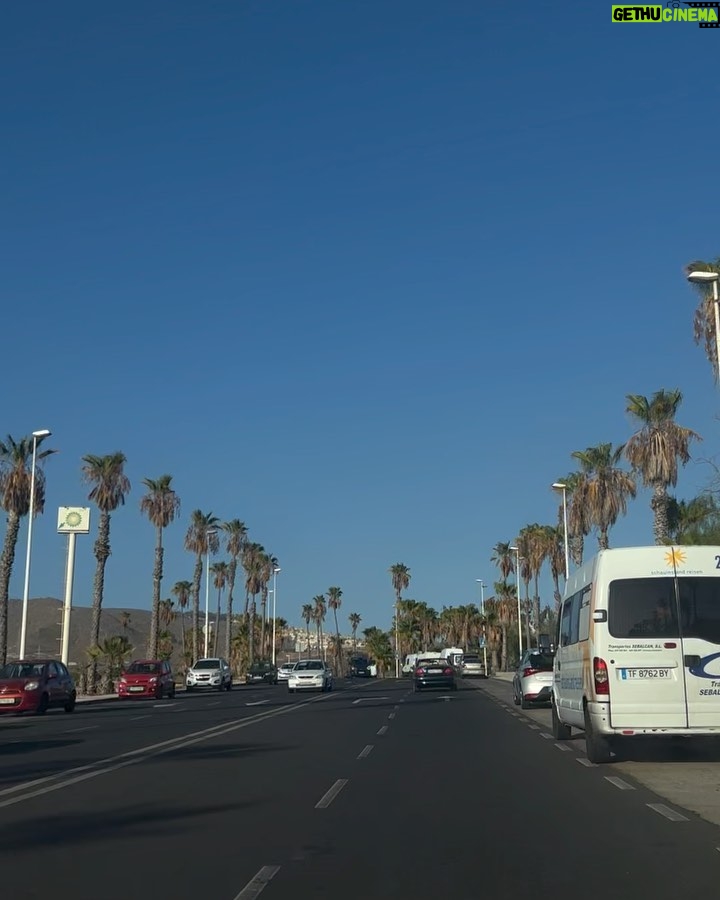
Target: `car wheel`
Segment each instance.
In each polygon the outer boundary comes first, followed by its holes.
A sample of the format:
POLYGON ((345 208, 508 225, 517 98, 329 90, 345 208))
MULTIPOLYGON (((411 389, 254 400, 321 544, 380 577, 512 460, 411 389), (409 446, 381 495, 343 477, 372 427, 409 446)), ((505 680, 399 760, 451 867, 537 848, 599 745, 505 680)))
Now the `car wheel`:
POLYGON ((174 699, 176 693, 176 689, 174 683, 169 690, 168 697, 170 699, 174 699))
POLYGON ((49 697, 47 694, 43 694, 36 710, 36 715, 44 715, 47 711, 49 707, 49 697))
POLYGON ((232 689, 232 680, 230 680, 227 685, 226 689, 227 691, 231 691, 232 689))
POLYGON ((73 691, 64 706, 65 713, 71 713, 74 711, 76 704, 76 693, 73 691))
POLYGON ((563 741, 571 739, 571 727, 561 722, 558 716, 555 703, 551 701, 551 711, 552 729, 553 737, 558 741, 563 741))
POLYGON ((516 705, 520 705, 520 697, 514 684, 513 687, 513 703, 516 705))
POLYGON ((585 706, 584 717, 586 748, 586 752, 589 762, 596 764, 610 763, 612 755, 610 739, 604 735, 600 735, 594 732, 589 713, 585 706))

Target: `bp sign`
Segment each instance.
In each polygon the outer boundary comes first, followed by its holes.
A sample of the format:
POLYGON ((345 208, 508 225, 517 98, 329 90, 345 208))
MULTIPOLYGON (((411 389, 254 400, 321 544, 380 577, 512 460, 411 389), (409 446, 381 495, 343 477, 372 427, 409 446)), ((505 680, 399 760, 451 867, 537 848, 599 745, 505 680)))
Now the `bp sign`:
POLYGON ((85 534, 89 533, 90 527, 90 508, 70 507, 60 507, 58 511, 58 525, 57 529, 58 533, 76 533, 85 534))

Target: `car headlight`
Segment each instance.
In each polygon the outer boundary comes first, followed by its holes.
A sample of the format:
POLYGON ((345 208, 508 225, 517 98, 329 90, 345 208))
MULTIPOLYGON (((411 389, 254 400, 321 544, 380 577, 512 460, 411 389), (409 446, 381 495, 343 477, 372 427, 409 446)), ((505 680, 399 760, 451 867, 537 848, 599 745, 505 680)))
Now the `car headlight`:
POLYGON ((31 681, 26 683, 23 690, 29 691, 33 691, 39 689, 40 685, 38 681, 31 681))

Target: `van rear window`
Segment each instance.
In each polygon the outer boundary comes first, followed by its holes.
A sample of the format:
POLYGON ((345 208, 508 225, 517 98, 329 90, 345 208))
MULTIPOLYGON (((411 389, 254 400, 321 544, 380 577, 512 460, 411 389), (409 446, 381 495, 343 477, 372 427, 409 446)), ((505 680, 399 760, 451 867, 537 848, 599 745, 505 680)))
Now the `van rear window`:
POLYGON ((609 592, 609 613, 608 620, 610 635, 619 638, 698 638, 714 644, 720 644, 720 578, 687 576, 678 578, 680 618, 675 593, 675 580, 671 578, 620 579, 611 582, 609 592))

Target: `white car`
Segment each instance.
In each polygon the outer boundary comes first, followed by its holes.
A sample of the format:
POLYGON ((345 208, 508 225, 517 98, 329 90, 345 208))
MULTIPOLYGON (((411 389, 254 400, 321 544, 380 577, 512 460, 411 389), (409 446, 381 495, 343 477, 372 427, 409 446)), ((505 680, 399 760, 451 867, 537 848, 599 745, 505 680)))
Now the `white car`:
POLYGON ((278 682, 288 682, 290 675, 296 664, 294 662, 290 662, 281 665, 277 670, 277 674, 278 682))
POLYGON ((331 671, 323 660, 302 660, 296 663, 288 678, 288 691, 292 693, 298 690, 308 690, 331 691, 333 686, 333 677, 331 671))
POLYGON ((186 688, 188 692, 198 688, 208 688, 218 690, 232 690, 232 673, 228 662, 222 658, 204 658, 196 661, 194 665, 186 672, 186 688))

